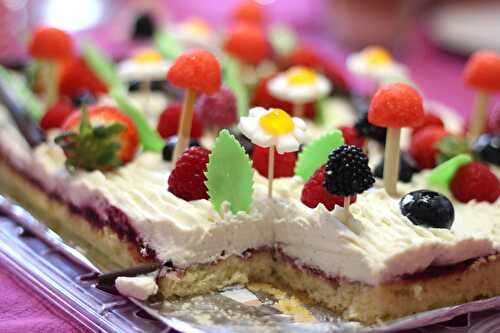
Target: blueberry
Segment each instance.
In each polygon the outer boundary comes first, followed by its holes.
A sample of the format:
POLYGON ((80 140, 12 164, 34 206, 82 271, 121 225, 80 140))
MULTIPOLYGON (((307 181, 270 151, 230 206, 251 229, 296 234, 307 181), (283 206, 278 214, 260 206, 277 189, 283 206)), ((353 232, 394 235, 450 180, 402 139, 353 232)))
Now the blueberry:
POLYGON ((474 153, 483 161, 489 163, 500 166, 500 133, 493 134, 484 134, 479 137, 474 143, 473 148, 474 153))
MULTIPOLYGON (((166 143, 164 147, 162 152, 163 160, 166 161, 171 161, 174 149, 177 142, 177 136, 172 136, 168 138, 167 137, 166 143)), ((191 138, 189 142, 189 147, 197 146, 201 146, 197 139, 191 138)))
MULTIPOLYGON (((410 182, 414 173, 418 171, 415 161, 406 153, 401 153, 400 159, 399 180, 406 183, 410 182)), ((374 170, 374 176, 378 178, 383 178, 384 160, 382 159, 379 163, 374 170)))
POLYGON ((409 219, 413 224, 427 227, 451 229, 454 219, 454 207, 450 200, 446 197, 436 192, 428 190, 419 190, 406 194, 400 201, 400 207, 401 213, 409 219))
POLYGON ((237 140, 242 146, 248 155, 252 156, 251 155, 253 151, 254 146, 252 142, 245 136, 241 133, 240 132, 233 129, 229 129, 229 131, 237 140))

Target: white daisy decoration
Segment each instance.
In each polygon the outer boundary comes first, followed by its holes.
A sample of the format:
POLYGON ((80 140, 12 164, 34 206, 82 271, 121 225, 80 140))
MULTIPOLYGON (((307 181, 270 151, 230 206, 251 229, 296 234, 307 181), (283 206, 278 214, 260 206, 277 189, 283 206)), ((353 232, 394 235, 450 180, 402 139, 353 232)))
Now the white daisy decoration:
POLYGON ((283 110, 274 108, 268 109, 260 107, 256 107, 249 110, 249 116, 240 118, 239 127, 243 134, 251 140, 255 144, 266 148, 271 147, 275 147, 278 153, 293 152, 299 150, 299 146, 304 142, 306 125, 302 119, 296 117, 292 117, 283 110))
POLYGON ((304 142, 306 126, 305 122, 301 119, 296 117, 292 117, 283 110, 275 108, 267 109, 260 107, 256 107, 249 110, 249 116, 240 118, 239 128, 243 134, 247 137, 255 144, 262 147, 269 148, 268 163, 268 196, 272 198, 272 193, 274 174, 274 160, 275 150, 280 154, 297 151, 299 150, 300 144, 304 142))
POLYGON ((124 80, 130 81, 131 80, 141 81, 163 80, 171 64, 163 58, 161 54, 154 50, 146 49, 138 52, 130 58, 123 61, 118 65, 118 75, 124 80))
POLYGON ((267 87, 270 94, 279 99, 294 103, 294 116, 303 117, 303 105, 319 99, 329 94, 331 87, 329 80, 314 70, 310 68, 302 66, 293 66, 285 72, 278 74, 276 77, 269 81, 267 87))
POLYGON ((346 65, 350 72, 358 76, 367 78, 376 81, 379 85, 387 83, 404 82, 410 82, 405 66, 395 61, 387 50, 383 48, 374 46, 370 46, 357 53, 353 53, 347 58, 346 65))

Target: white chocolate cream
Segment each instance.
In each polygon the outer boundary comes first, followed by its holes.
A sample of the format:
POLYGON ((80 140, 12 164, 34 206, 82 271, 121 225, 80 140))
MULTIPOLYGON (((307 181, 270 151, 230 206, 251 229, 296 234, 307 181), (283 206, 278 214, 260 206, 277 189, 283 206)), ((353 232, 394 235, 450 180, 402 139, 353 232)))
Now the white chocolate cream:
MULTIPOLYGON (((214 211, 208 200, 186 202, 167 191, 167 181, 171 165, 162 162, 159 154, 143 152, 132 162, 114 172, 104 173, 98 171, 69 174, 64 167, 64 157, 61 149, 53 144, 41 144, 32 154, 7 118, 3 116, 0 120, 0 147, 18 167, 27 170, 50 190, 55 191, 76 206, 92 206, 98 214, 105 214, 105 208, 110 204, 120 208, 128 217, 144 244, 153 249, 160 260, 170 260, 177 266, 184 267, 198 263, 207 263, 235 254, 240 255, 248 249, 277 246, 285 254, 300 264, 321 269, 326 275, 373 285, 393 280, 402 275, 421 271, 432 265, 446 265, 500 251, 500 200, 493 204, 472 202, 465 204, 455 202, 456 218, 451 230, 428 228, 413 225, 399 210, 399 200, 390 198, 382 189, 377 188, 364 192, 351 207, 352 218, 346 225, 341 220, 343 209, 338 207, 330 213, 321 205, 311 210, 300 202, 303 181, 298 177, 275 180, 275 199, 269 200, 266 195, 267 181, 259 175, 255 175, 254 198, 253 206, 248 213, 232 214, 226 204, 220 214, 214 211)), ((403 193, 425 187, 425 173, 417 174, 413 183, 399 185, 403 193)))

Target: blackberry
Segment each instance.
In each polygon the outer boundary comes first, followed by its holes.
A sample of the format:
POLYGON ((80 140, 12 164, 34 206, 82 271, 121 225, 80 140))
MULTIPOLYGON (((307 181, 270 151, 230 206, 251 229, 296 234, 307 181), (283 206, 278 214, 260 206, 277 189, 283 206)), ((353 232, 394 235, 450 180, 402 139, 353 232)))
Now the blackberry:
POLYGON ((132 39, 137 40, 143 40, 152 38, 156 30, 155 23, 153 16, 150 13, 146 12, 137 16, 133 26, 132 35, 132 39))
POLYGON ((330 153, 325 170, 325 180, 324 185, 327 191, 333 195, 349 196, 361 193, 372 186, 375 181, 368 165, 368 159, 361 149, 351 145, 343 145, 330 153))
POLYGON ((359 115, 354 127, 358 133, 358 135, 366 137, 374 140, 378 142, 383 145, 385 145, 387 130, 386 128, 376 126, 372 124, 368 121, 368 112, 364 112, 359 115))
MULTIPOLYGON (((414 173, 418 171, 415 161, 405 152, 400 155, 399 181, 407 183, 410 182, 414 173)), ((376 167, 374 171, 374 176, 378 178, 383 178, 384 164, 383 158, 376 167)))

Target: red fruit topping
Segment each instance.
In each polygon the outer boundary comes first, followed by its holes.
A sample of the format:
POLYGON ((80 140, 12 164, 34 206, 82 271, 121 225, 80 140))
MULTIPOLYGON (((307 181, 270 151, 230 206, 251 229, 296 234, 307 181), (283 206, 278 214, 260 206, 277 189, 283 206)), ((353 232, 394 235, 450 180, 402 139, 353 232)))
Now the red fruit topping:
POLYGON ((303 45, 298 47, 293 51, 291 53, 287 61, 287 67, 296 66, 305 66, 314 68, 322 73, 340 89, 346 91, 348 90, 348 85, 344 75, 341 70, 330 61, 320 56, 314 49, 314 48, 303 45))
POLYGON ((41 27, 34 32, 29 47, 29 53, 32 57, 41 59, 64 60, 71 58, 73 54, 73 46, 71 37, 66 32, 59 29, 48 27, 41 27))
POLYGON ((471 56, 465 66, 464 72, 463 74, 465 82, 470 86, 476 89, 492 92, 500 91, 500 55, 493 51, 478 51, 471 56))
MULTIPOLYGON (((275 163, 274 166, 274 178, 287 177, 291 177, 294 175, 294 171, 296 159, 296 153, 292 152, 280 154, 275 151, 274 154, 275 163)), ((265 148, 255 145, 252 154, 253 166, 263 177, 268 177, 269 148, 265 148)))
POLYGON ((107 87, 88 66, 83 58, 76 58, 65 64, 62 71, 59 84, 60 94, 71 97, 77 97, 86 92, 90 92, 93 96, 97 96, 108 93, 107 87))
POLYGON ((188 201, 194 200, 205 199, 209 198, 207 188, 205 184, 206 178, 205 173, 209 159, 210 150, 200 147, 191 147, 183 153, 177 161, 174 169, 170 175, 168 181, 168 191, 172 193, 178 197, 188 201))
POLYGON ((412 136, 419 132, 421 130, 427 127, 432 126, 437 126, 443 128, 445 128, 444 124, 441 118, 434 114, 427 112, 425 114, 423 123, 419 126, 413 128, 412 132, 412 136))
POLYGON ((265 17, 263 9, 261 5, 252 0, 250 0, 242 3, 234 10, 233 15, 233 19, 238 22, 244 22, 248 23, 259 24, 259 25, 263 23, 265 17))
POLYGON ((46 131, 50 129, 59 128, 62 126, 67 117, 75 111, 75 110, 71 103, 65 100, 62 100, 48 108, 40 122, 40 127, 46 131))
POLYGON ((357 131, 353 127, 349 127, 343 126, 345 127, 340 127, 340 129, 343 135, 344 139, 344 143, 347 145, 353 145, 357 147, 362 149, 366 141, 366 138, 362 136, 359 136, 357 131))
POLYGON ((412 136, 409 151, 410 155, 415 161, 419 169, 434 168, 437 163, 436 157, 437 158, 438 151, 435 145, 444 137, 448 135, 448 132, 439 126, 429 126, 420 130, 416 134, 412 136))
POLYGON ((224 128, 229 127, 237 122, 237 110, 236 99, 232 91, 227 88, 222 87, 220 91, 211 96, 203 95, 198 99, 198 108, 201 119, 206 124, 215 126, 219 128, 224 128))
MULTIPOLYGON (((182 105, 178 101, 167 106, 167 107, 161 114, 157 126, 157 130, 160 135, 164 138, 168 138, 172 136, 177 135, 182 109, 182 105)), ((191 130, 191 137, 196 139, 200 138, 203 134, 203 128, 200 120, 196 112, 193 115, 191 130)))
POLYGON ((382 87, 378 90, 372 99, 369 112, 369 122, 377 126, 391 128, 416 127, 421 125, 424 120, 424 111, 422 99, 418 92, 409 85, 400 83, 389 84, 382 87))
MULTIPOLYGON (((301 201, 307 206, 311 208, 315 208, 318 204, 322 204, 329 210, 333 210, 335 205, 343 207, 344 203, 344 197, 342 196, 333 195, 327 192, 324 186, 324 178, 325 166, 321 166, 307 182, 304 186, 302 192, 301 197, 301 201)), ((355 195, 350 197, 351 198, 350 202, 353 203, 357 200, 355 195)))
POLYGON ((177 87, 185 89, 192 89, 198 92, 209 94, 214 94, 220 89, 221 83, 221 70, 219 62, 215 56, 208 51, 200 49, 193 49, 186 52, 179 56, 169 70, 167 74, 167 80, 172 84, 177 87))
MULTIPOLYGON (((293 111, 293 104, 285 101, 280 100, 276 98, 270 94, 267 88, 268 82, 276 75, 272 75, 271 77, 265 78, 258 82, 254 90, 254 94, 251 103, 252 106, 260 106, 266 108, 278 108, 283 110, 292 115, 293 111)), ((315 115, 314 103, 309 103, 305 105, 305 117, 313 119, 315 115)))
POLYGON ((451 191, 457 200, 465 203, 471 200, 482 201, 493 203, 497 200, 500 195, 500 183, 495 174, 491 172, 487 166, 479 162, 472 162, 461 167, 456 173, 450 185, 451 191))
POLYGON ((254 24, 242 23, 238 23, 229 31, 224 44, 224 48, 228 53, 244 62, 251 64, 257 64, 270 55, 270 46, 262 29, 258 26, 254 24))
MULTIPOLYGON (((139 143, 139 137, 137 127, 131 118, 126 114, 114 107, 106 106, 93 106, 95 107, 90 107, 88 113, 90 124, 93 128, 100 126, 110 126, 116 124, 121 124, 125 129, 119 133, 117 140, 120 145, 117 155, 120 161, 124 164, 132 160, 137 150, 139 143)), ((75 132, 79 130, 80 125, 82 118, 82 113, 78 111, 71 114, 66 120, 62 126, 63 130, 69 132, 75 132)))

